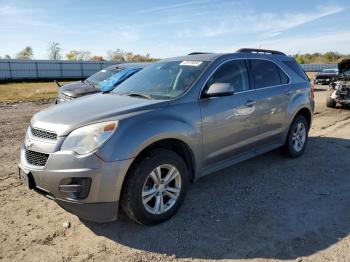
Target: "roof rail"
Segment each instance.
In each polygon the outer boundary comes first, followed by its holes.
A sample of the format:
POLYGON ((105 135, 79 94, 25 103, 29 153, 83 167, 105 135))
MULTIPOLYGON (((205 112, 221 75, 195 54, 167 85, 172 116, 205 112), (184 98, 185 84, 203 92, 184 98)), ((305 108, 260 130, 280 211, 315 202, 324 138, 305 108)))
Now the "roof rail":
POLYGON ((192 52, 186 55, 193 55, 206 54, 212 54, 208 52, 192 52))
POLYGON ((237 52, 248 53, 266 54, 278 55, 282 55, 286 56, 286 54, 282 52, 273 50, 261 49, 247 48, 243 48, 238 50, 237 51, 237 52))

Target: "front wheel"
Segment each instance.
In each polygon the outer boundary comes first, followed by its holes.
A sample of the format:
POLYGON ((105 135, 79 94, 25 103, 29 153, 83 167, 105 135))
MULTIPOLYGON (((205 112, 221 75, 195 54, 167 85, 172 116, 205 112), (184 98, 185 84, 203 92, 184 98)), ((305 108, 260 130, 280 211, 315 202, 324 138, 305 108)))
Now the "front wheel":
POLYGON ((174 215, 182 203, 186 194, 189 182, 188 168, 182 158, 174 152, 163 149, 158 149, 152 151, 145 157, 136 163, 128 175, 122 190, 121 204, 126 214, 132 219, 140 224, 151 225, 157 224, 167 220, 174 215))
POLYGON ((305 150, 308 139, 308 135, 309 127, 308 123, 305 117, 301 115, 298 115, 294 120, 289 130, 285 144, 282 148, 282 152, 289 157, 294 158, 301 156, 305 150))

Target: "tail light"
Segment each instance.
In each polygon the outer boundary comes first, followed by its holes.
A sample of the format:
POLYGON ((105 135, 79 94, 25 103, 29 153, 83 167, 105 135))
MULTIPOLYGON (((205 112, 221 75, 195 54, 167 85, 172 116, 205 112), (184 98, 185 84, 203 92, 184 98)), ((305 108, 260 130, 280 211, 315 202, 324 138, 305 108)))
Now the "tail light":
POLYGON ((314 82, 312 81, 310 82, 311 94, 312 98, 314 98, 314 82))

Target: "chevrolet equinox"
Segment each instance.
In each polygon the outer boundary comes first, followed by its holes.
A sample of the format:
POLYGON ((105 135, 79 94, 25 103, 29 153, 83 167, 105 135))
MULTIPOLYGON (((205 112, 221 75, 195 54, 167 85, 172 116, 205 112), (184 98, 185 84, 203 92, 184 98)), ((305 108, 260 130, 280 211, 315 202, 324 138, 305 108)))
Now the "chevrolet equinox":
POLYGON ((61 207, 83 219, 102 222, 116 220, 119 206, 136 222, 148 225, 160 223, 172 217, 183 202, 190 182, 231 165, 278 148, 288 156, 294 158, 299 157, 305 150, 313 112, 313 91, 308 78, 294 59, 278 51, 255 49, 241 49, 231 54, 193 53, 185 56, 166 59, 150 65, 120 84, 117 89, 105 94, 98 94, 76 99, 71 102, 52 106, 35 114, 32 118, 21 149, 19 175, 24 184, 58 203, 61 207))

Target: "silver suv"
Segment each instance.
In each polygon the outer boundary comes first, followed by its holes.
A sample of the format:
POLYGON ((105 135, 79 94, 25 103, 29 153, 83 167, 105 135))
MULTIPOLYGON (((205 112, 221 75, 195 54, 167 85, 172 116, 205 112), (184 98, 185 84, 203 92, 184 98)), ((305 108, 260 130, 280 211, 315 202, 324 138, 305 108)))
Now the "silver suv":
POLYGON ((313 110, 313 93, 308 78, 293 58, 276 51, 255 49, 242 49, 233 54, 219 54, 199 53, 163 60, 147 67, 120 84, 116 90, 106 94, 98 94, 77 99, 71 102, 53 106, 34 115, 22 146, 19 170, 20 177, 28 187, 56 201, 61 207, 82 218, 95 221, 111 221, 117 219, 119 203, 128 216, 139 223, 150 225, 162 222, 173 216, 184 200, 189 182, 234 164, 280 147, 288 157, 298 157, 305 151, 313 110))

